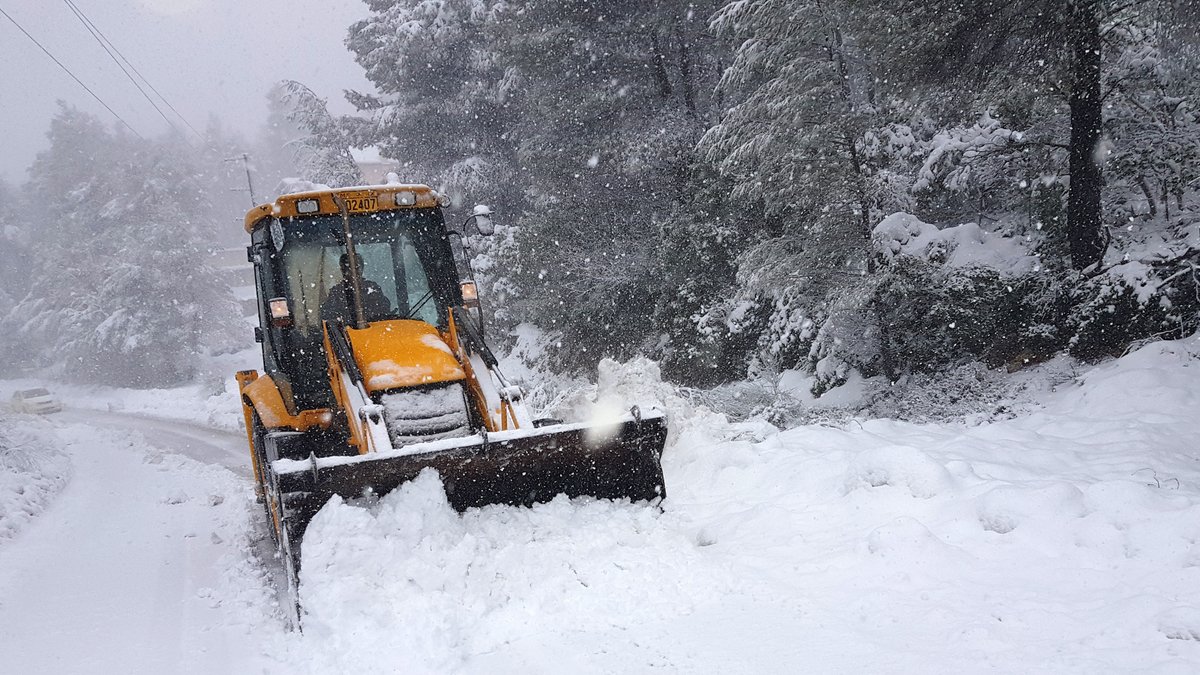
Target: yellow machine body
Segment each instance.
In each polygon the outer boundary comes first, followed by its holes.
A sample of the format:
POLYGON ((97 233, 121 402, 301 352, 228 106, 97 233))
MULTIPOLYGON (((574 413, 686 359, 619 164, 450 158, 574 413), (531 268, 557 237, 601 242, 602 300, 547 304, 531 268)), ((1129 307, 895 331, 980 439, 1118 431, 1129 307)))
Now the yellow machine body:
POLYGON ((257 490, 288 569, 294 600, 299 566, 299 542, 310 519, 334 494, 347 498, 383 494, 431 468, 441 476, 449 502, 459 510, 496 503, 523 504, 549 500, 559 495, 657 501, 665 496, 660 459, 667 432, 662 413, 634 409, 612 429, 597 435, 585 424, 563 424, 555 420, 533 420, 518 387, 507 381, 483 338, 478 315, 465 305, 459 284, 464 272, 454 258, 441 211, 442 198, 422 185, 389 185, 298 193, 252 209, 244 221, 253 241, 248 252, 255 269, 265 373, 242 371, 237 374, 257 490), (387 297, 386 308, 367 311, 364 300, 368 292, 387 297), (330 315, 325 304, 343 292, 347 303, 342 314, 330 315), (340 260, 340 280, 334 284, 326 260, 340 260))

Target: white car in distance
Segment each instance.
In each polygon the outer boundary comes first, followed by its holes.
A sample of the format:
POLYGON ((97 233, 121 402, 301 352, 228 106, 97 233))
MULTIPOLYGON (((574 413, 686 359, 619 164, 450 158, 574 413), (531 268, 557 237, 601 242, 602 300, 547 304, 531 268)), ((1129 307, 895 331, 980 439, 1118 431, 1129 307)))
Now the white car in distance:
POLYGON ((15 392, 11 401, 11 407, 15 413, 46 414, 63 411, 63 405, 57 397, 45 388, 32 388, 15 392))

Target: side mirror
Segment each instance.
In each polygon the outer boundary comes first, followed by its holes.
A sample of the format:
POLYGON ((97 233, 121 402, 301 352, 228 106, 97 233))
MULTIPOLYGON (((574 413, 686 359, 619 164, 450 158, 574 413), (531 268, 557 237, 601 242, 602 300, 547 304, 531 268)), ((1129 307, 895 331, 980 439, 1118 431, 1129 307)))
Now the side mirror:
POLYGON ((476 205, 473 210, 472 218, 474 219, 476 228, 481 235, 490 236, 495 233, 495 227, 490 217, 492 212, 486 205, 476 205))

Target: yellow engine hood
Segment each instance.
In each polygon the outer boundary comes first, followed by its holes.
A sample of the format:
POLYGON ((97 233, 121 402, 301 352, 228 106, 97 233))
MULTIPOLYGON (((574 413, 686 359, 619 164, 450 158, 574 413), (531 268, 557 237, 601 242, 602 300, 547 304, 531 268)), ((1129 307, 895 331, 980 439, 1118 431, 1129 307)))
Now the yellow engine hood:
POLYGON ((369 393, 398 388, 455 381, 465 379, 465 372, 452 351, 433 326, 422 321, 412 320, 391 320, 376 322, 361 330, 350 328, 346 330, 352 352, 363 377, 365 387, 369 393))

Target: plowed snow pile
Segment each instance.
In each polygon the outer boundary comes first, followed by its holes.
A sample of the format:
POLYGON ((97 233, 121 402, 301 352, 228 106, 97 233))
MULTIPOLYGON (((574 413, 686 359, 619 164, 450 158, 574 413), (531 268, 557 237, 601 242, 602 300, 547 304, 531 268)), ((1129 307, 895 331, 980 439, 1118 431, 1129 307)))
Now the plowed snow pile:
POLYGON ((764 425, 737 424, 671 397, 649 363, 606 367, 601 390, 631 403, 654 399, 672 415, 673 433, 664 457, 668 494, 661 511, 641 505, 563 499, 531 509, 491 507, 458 515, 447 506, 432 473, 371 505, 332 502, 314 519, 305 542, 301 589, 307 629, 295 649, 296 669, 314 672, 1088 672, 1197 672, 1200 651, 1200 340, 1156 343, 1059 389, 1035 415, 984 426, 934 426, 875 420, 842 428, 804 427, 776 433, 764 425))
POLYGON ((11 417, 0 411, 0 548, 5 545, 46 507, 68 481, 71 471, 70 461, 59 448, 59 442, 50 431, 50 426, 31 416, 11 417))

